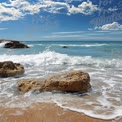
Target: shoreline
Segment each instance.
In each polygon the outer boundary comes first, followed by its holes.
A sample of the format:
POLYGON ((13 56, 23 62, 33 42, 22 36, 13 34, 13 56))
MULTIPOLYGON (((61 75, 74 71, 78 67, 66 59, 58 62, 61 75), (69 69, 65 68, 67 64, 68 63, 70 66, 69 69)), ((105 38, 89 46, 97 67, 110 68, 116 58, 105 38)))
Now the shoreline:
POLYGON ((82 113, 80 113, 65 109, 61 108, 55 104, 51 103, 36 103, 38 104, 34 104, 29 107, 25 108, 0 108, 0 122, 121 122, 122 120, 122 118, 115 119, 111 120, 106 120, 98 119, 87 116, 82 113))

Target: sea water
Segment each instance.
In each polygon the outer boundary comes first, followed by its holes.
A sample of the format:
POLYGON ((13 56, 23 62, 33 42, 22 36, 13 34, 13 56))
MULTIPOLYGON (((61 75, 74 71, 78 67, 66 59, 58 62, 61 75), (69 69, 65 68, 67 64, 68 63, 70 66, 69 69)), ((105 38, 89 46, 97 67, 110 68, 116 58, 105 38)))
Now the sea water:
POLYGON ((27 107, 34 103, 43 102, 52 102, 63 108, 78 112, 80 112, 92 117, 104 119, 111 119, 122 116, 122 42, 112 41, 67 41, 24 41, 23 43, 27 44, 31 48, 23 49, 7 49, 3 48, 5 43, 0 43, 0 61, 12 61, 16 63, 20 63, 24 65, 25 71, 24 75, 14 77, 6 78, 0 78, 0 107, 11 107, 9 108, 27 107), (66 71, 70 71, 71 70, 80 70, 89 73, 91 80, 92 90, 84 94, 74 93, 50 92, 41 92, 43 93, 35 92, 28 92, 24 94, 20 94, 17 89, 17 81, 24 78, 46 78, 47 76, 66 71), (67 46, 67 48, 63 48, 63 46, 67 46))

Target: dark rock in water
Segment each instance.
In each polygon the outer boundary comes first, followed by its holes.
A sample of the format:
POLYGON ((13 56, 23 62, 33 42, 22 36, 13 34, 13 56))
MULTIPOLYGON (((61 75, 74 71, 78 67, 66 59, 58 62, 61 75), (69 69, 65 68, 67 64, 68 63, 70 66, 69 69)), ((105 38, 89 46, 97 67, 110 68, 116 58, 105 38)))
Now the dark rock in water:
POLYGON ((4 47, 5 48, 9 48, 13 49, 18 48, 30 48, 28 46, 24 44, 17 41, 11 41, 13 42, 6 43, 4 47))
POLYGON ((2 39, 4 40, 0 40, 0 43, 5 42, 7 43, 5 44, 4 48, 9 48, 13 49, 18 48, 30 48, 28 46, 24 44, 19 42, 20 41, 8 40, 2 39))
POLYGON ((62 48, 68 48, 68 46, 62 46, 62 48))
POLYGON ((21 80, 18 82, 18 89, 22 92, 26 92, 30 90, 34 90, 38 89, 40 92, 45 91, 52 91, 54 90, 66 92, 86 92, 91 88, 90 81, 90 77, 88 73, 84 73, 84 72, 77 70, 79 71, 70 71, 62 73, 57 74, 52 76, 50 76, 47 78, 42 80, 42 79, 35 80, 31 79, 27 79, 21 80))
POLYGON ((3 62, 0 62, 0 77, 10 77, 23 74, 25 70, 24 71, 24 67, 20 64, 18 63, 14 63, 11 61, 7 61, 3 62))

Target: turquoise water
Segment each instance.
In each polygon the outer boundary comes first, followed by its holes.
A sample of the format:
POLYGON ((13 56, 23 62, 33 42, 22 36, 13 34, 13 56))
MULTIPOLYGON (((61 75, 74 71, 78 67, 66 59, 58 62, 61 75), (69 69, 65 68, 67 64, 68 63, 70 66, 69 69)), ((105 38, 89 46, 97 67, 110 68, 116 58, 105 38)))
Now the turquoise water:
POLYGON ((90 40, 90 42, 82 41, 44 41, 38 42, 39 41, 35 42, 24 42, 27 44, 31 44, 33 45, 34 43, 33 50, 37 51, 39 52, 33 52, 35 53, 39 53, 41 48, 41 51, 48 50, 46 49, 60 53, 77 56, 84 56, 101 57, 105 57, 110 58, 110 55, 113 55, 118 57, 118 56, 122 58, 122 42, 99 42, 95 41, 91 42, 90 40), (62 46, 66 46, 69 48, 67 49, 63 49, 62 46), (38 45, 41 44, 43 45, 38 45))
POLYGON ((23 64, 25 68, 25 74, 17 77, 11 78, 0 79, 0 106, 13 107, 27 107, 33 103, 40 102, 51 102, 55 103, 63 108, 69 109, 77 112, 81 112, 86 114, 86 115, 98 118, 105 119, 111 119, 122 116, 122 102, 121 104, 122 98, 122 42, 112 41, 24 41, 23 43, 27 44, 31 48, 23 49, 3 49, 4 44, 0 44, 0 61, 6 61, 10 60, 14 62, 23 64), (65 93, 58 93, 48 92, 38 93, 29 92, 20 97, 20 95, 16 88, 16 84, 19 79, 28 78, 35 78, 46 77, 53 74, 60 72, 68 71, 71 70, 81 70, 90 74, 92 87, 92 91, 90 91, 84 95, 65 93), (66 45, 69 48, 61 48, 66 45), (23 100, 20 98, 24 97, 23 100))
POLYGON ((120 41, 26 41, 22 42, 30 46, 32 48, 20 50, 17 49, 13 50, 8 50, 0 48, 0 54, 32 54, 37 54, 46 50, 54 51, 58 53, 66 54, 74 56, 84 56, 101 57, 107 57, 105 58, 117 57, 122 58, 122 42, 120 41), (63 46, 67 46, 68 48, 65 49, 61 47, 63 46))

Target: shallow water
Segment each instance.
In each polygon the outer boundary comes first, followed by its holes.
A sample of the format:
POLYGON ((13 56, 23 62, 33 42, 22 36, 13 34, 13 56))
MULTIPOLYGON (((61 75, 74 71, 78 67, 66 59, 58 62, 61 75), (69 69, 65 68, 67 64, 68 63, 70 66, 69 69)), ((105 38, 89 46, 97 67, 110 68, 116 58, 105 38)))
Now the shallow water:
POLYGON ((5 61, 10 60, 14 62, 23 64, 25 68, 25 75, 17 76, 13 78, 0 78, 0 106, 13 108, 20 107, 25 107, 29 106, 33 103, 38 102, 53 102, 62 107, 71 110, 84 113, 89 116, 97 118, 106 119, 112 119, 122 115, 122 68, 122 42, 72 42, 41 42, 43 41, 37 42, 23 42, 27 44, 32 48, 26 49, 6 49, 2 48, 4 44, 0 44, 0 61, 5 61), (16 84, 19 79, 28 78, 33 78, 46 77, 52 74, 65 71, 69 71, 70 70, 81 70, 89 73, 91 78, 92 90, 84 94, 80 94, 76 93, 74 94, 58 92, 47 92, 39 93, 38 91, 34 92, 29 92, 24 94, 20 94, 16 88, 16 84), (68 46, 68 48, 62 48, 63 45, 68 46))

